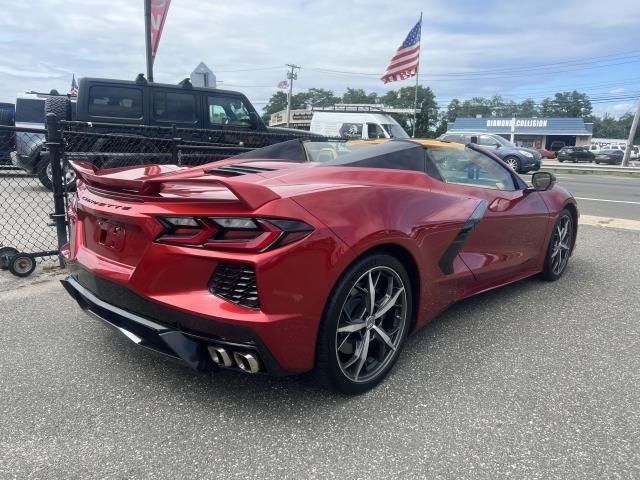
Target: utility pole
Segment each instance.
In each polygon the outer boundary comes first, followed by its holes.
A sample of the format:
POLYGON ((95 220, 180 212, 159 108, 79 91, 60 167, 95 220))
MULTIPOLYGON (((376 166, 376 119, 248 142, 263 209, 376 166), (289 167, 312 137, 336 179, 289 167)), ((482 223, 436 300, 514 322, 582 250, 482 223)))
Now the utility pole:
POLYGON ((627 147, 625 148, 623 160, 621 166, 627 166, 629 161, 631 152, 640 119, 640 100, 639 100, 637 108, 632 124, 629 134, 627 143, 627 147))
POLYGON ((287 67, 290 67, 290 69, 287 73, 287 78, 289 81, 289 89, 287 99, 287 111, 286 115, 287 123, 287 127, 290 127, 290 116, 292 96, 293 85, 293 81, 297 80, 297 76, 296 69, 300 69, 301 67, 294 64, 286 64, 287 67))

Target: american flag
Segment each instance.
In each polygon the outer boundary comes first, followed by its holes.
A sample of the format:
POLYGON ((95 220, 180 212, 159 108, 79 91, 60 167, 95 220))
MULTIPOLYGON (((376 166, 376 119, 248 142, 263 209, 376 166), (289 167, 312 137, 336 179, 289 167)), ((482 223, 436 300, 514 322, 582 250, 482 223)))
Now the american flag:
POLYGON ((420 19, 411 30, 402 44, 397 50, 395 54, 392 58, 381 80, 385 83, 402 80, 417 75, 420 55, 420 44, 422 15, 420 19))
POLYGON ((75 74, 73 74, 70 91, 70 95, 73 96, 77 96, 78 94, 78 86, 75 78, 75 74))
POLYGON ((288 89, 289 87, 289 85, 287 80, 282 80, 284 81, 280 81, 277 85, 277 88, 280 89, 288 89))

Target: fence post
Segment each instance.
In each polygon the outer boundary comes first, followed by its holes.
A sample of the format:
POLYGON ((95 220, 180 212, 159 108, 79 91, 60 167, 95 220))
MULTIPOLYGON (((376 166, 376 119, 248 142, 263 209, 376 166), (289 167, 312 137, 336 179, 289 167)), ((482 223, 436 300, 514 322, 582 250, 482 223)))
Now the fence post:
POLYGON ((172 129, 171 148, 172 160, 172 164, 176 165, 180 165, 181 160, 179 156, 179 151, 178 144, 181 143, 181 139, 177 137, 177 129, 175 124, 172 124, 171 129, 172 129))
MULTIPOLYGON (((47 148, 51 165, 54 206, 54 213, 50 215, 55 224, 57 236, 58 250, 67 242, 66 213, 65 214, 64 189, 62 159, 62 138, 58 121, 56 115, 49 112, 46 116, 46 128, 47 148)), ((59 262, 61 267, 65 267, 64 258, 59 253, 59 262)))

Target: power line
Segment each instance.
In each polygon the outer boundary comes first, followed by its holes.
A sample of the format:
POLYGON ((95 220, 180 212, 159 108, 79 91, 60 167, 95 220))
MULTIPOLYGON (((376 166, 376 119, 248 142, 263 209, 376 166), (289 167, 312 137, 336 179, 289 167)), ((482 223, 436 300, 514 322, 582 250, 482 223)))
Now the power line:
POLYGON ((267 67, 249 68, 245 69, 229 70, 217 70, 216 73, 228 73, 241 72, 256 71, 273 70, 277 69, 280 70, 282 66, 275 66, 271 67, 267 67))
MULTIPOLYGON (((633 55, 629 55, 622 57, 618 54, 620 58, 609 60, 607 62, 615 62, 598 65, 594 65, 608 60, 602 60, 577 63, 574 60, 572 65, 567 61, 565 66, 559 63, 506 69, 507 68, 469 72, 457 72, 438 74, 424 75, 420 75, 421 79, 432 81, 450 81, 454 79, 458 81, 465 81, 483 79, 495 79, 519 77, 531 75, 533 69, 547 68, 554 65, 559 66, 554 69, 549 69, 544 72, 546 74, 559 73, 616 66, 640 62, 640 54, 633 55)), ((314 67, 309 67, 306 69, 324 73, 369 78, 380 77, 379 73, 360 72, 329 69, 314 67)))

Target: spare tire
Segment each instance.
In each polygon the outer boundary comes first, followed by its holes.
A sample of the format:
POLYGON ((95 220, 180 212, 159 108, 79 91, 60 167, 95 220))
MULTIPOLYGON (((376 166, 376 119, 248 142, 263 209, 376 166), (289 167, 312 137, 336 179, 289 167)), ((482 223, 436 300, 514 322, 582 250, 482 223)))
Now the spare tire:
POLYGON ((49 113, 55 114, 58 120, 71 120, 71 102, 69 98, 65 96, 48 96, 45 101, 45 116, 49 113))
POLYGON ((13 126, 14 124, 14 111, 8 108, 4 107, 0 105, 0 125, 7 126, 13 126))

